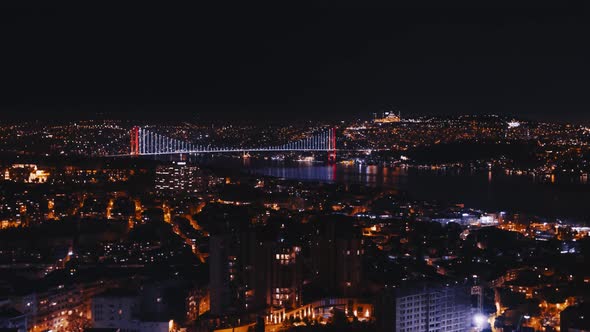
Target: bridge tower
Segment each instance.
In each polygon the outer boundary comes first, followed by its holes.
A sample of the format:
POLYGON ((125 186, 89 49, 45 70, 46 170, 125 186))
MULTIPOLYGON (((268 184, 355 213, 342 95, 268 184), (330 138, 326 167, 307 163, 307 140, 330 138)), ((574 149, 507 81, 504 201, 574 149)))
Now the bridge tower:
POLYGON ((130 154, 136 156, 140 155, 140 149, 139 144, 140 146, 139 139, 139 127, 135 126, 131 129, 130 134, 130 154))
POLYGON ((328 155, 328 163, 332 164, 336 163, 336 130, 335 128, 331 128, 329 133, 329 137, 328 148, 329 146, 328 155))

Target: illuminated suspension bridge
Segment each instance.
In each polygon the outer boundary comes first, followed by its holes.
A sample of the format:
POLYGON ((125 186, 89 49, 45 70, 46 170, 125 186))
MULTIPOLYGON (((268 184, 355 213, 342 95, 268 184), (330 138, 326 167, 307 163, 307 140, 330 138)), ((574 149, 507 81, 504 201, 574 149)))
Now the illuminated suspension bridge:
POLYGON ((306 138, 280 145, 272 146, 244 148, 220 147, 213 147, 209 145, 201 145, 190 142, 172 138, 141 127, 132 127, 130 134, 130 156, 137 156, 163 155, 178 154, 193 154, 216 153, 274 152, 287 152, 291 151, 296 152, 327 152, 329 161, 336 161, 336 133, 335 128, 328 129, 306 138))

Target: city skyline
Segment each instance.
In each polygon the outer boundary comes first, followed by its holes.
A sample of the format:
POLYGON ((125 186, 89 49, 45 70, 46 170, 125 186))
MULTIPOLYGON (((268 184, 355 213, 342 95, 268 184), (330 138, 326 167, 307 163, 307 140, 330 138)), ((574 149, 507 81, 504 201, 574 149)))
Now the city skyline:
POLYGON ((354 2, 345 0, 334 3, 237 3, 217 2, 145 5, 32 4, 16 2, 0 5, 2 68, 0 75, 0 332, 585 332, 590 331, 590 217, 590 70, 586 4, 545 2, 354 2))

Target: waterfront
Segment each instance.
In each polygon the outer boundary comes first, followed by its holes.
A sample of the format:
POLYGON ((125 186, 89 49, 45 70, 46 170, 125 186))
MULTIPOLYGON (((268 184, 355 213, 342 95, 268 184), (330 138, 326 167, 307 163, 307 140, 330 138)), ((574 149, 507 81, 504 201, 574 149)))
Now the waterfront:
POLYGON ((310 163, 288 163, 261 161, 243 165, 246 171, 255 174, 304 181, 333 182, 392 188, 408 194, 414 199, 439 201, 447 203, 463 203, 467 206, 490 211, 507 211, 517 213, 524 213, 555 218, 571 218, 581 221, 587 221, 590 217, 590 207, 586 204, 590 199, 590 187, 586 178, 570 176, 536 177, 526 175, 508 175, 502 172, 473 171, 465 170, 428 170, 412 168, 388 167, 369 165, 329 165, 310 163))

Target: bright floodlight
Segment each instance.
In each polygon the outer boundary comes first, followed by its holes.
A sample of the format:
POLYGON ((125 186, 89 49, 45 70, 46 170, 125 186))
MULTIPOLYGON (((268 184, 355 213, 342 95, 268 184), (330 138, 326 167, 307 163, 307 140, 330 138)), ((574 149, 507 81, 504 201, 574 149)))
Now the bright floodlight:
POLYGON ((480 313, 478 313, 474 315, 473 319, 474 323, 477 328, 483 328, 486 322, 486 316, 480 313))

